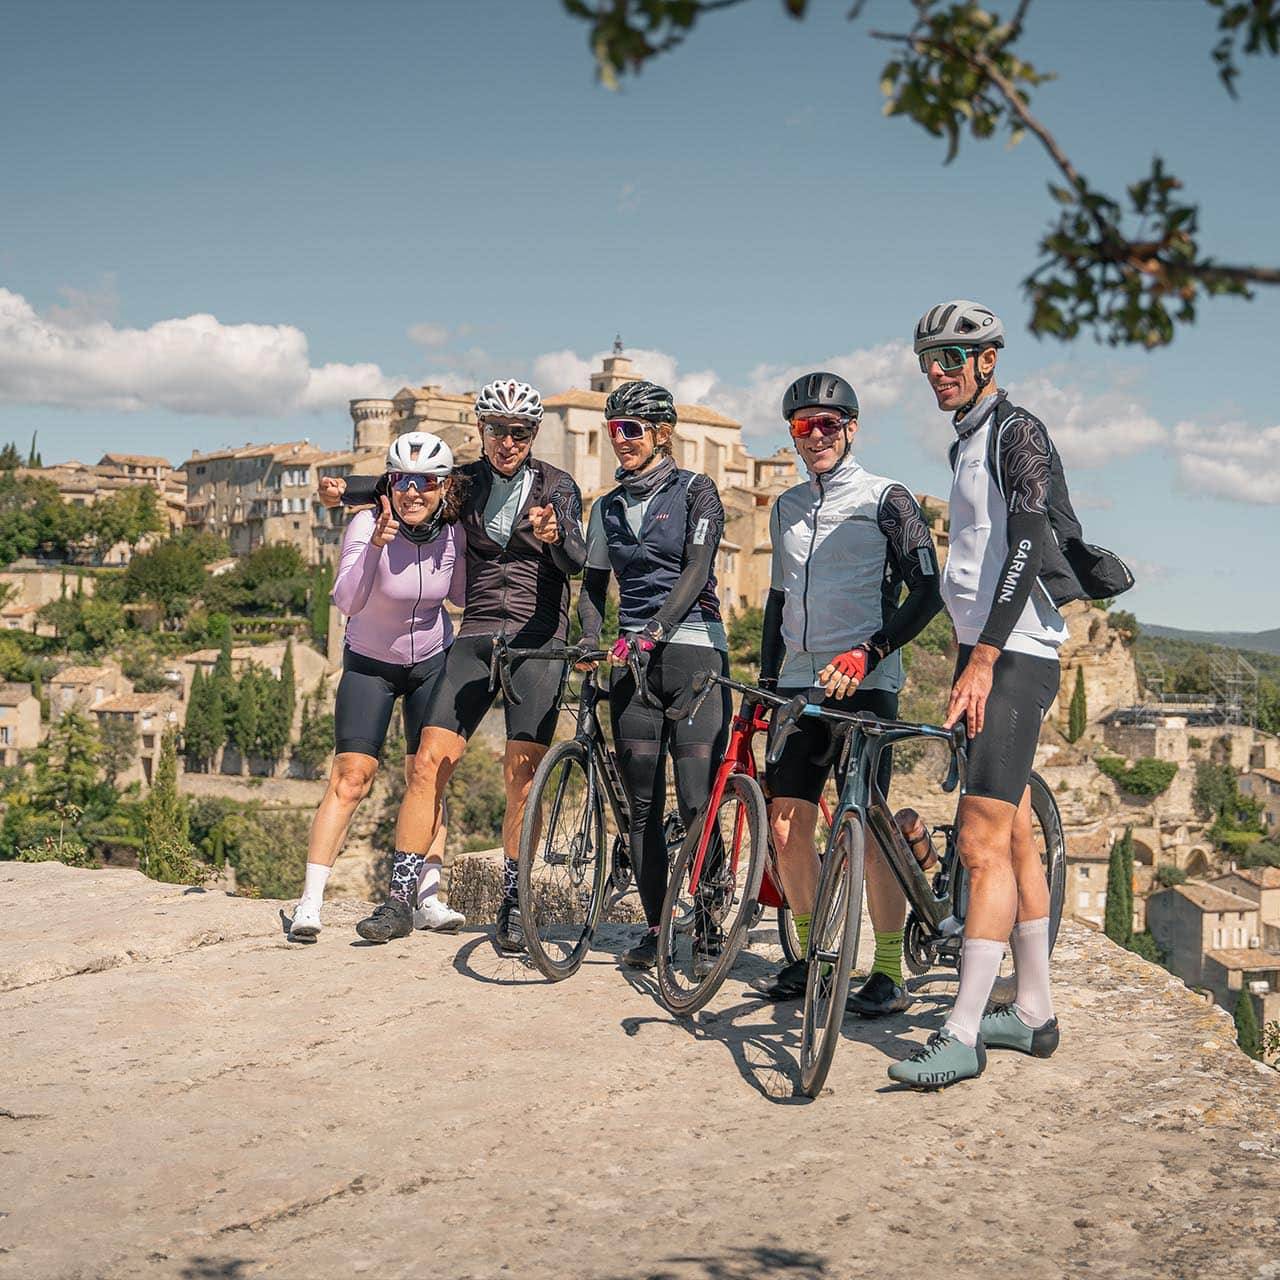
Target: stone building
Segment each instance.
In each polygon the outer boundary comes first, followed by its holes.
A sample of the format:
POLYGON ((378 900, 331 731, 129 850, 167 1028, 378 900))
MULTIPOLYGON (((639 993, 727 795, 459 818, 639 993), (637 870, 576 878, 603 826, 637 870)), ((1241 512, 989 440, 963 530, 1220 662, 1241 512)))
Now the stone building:
MULTIPOLYGON (((1247 990, 1254 1006, 1254 1012, 1259 1028, 1280 1019, 1280 954, 1260 948, 1211 949, 1205 956, 1204 982, 1220 1006, 1234 1012, 1241 990, 1247 990)), ((1278 1055, 1273 1054, 1265 1059, 1274 1062, 1278 1055)))
POLYGON ((1251 770, 1240 777, 1238 784, 1241 793, 1258 801, 1262 808, 1262 819, 1269 833, 1280 831, 1280 769, 1262 767, 1251 770))
POLYGON ((71 666, 65 668, 48 680, 48 691, 51 719, 57 719, 74 707, 82 711, 91 711, 107 700, 132 692, 132 685, 114 662, 97 666, 71 666))
POLYGON ((295 546, 309 564, 317 559, 315 524, 329 525, 329 515, 315 500, 320 468, 343 467, 338 460, 349 455, 317 449, 306 440, 282 444, 251 445, 192 456, 185 465, 187 480, 187 522, 190 527, 225 537, 234 555, 245 555, 263 545, 285 543, 295 546))
POLYGON ((1252 901, 1258 907, 1262 946, 1280 952, 1280 868, 1270 867, 1249 868, 1235 868, 1211 882, 1217 887, 1252 901))
POLYGON ((132 692, 105 699, 91 707, 101 726, 112 720, 133 725, 138 737, 138 758, 117 780, 123 785, 139 779, 150 785, 155 773, 165 731, 171 727, 179 728, 179 720, 176 701, 171 693, 136 693, 132 692))
POLYGON ((380 471, 386 450, 396 436, 409 431, 428 431, 440 436, 454 453, 456 459, 465 462, 478 458, 480 453, 478 430, 473 409, 476 393, 472 391, 460 393, 446 392, 436 384, 415 387, 403 387, 390 398, 366 398, 350 401, 350 410, 353 426, 353 450, 371 465, 355 468, 363 472, 380 471))
POLYGON ((0 683, 0 766, 11 767, 20 763, 21 755, 39 745, 41 730, 40 704, 28 683, 0 683))
POLYGON ((1190 987, 1205 986, 1204 957, 1210 951, 1237 950, 1260 945, 1261 937, 1257 902, 1212 885, 1190 881, 1151 895, 1147 901, 1147 925, 1156 942, 1166 954, 1168 967, 1190 987))

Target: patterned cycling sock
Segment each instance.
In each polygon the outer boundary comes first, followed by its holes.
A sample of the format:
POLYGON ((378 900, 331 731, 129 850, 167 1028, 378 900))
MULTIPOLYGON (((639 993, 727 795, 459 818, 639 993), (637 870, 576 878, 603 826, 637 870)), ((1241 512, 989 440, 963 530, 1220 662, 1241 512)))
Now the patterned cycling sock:
POLYGON ((807 953, 811 921, 811 913, 793 913, 793 919, 800 948, 801 958, 807 953))
POLYGON ((877 930, 874 934, 875 942, 874 960, 869 976, 879 973, 886 975, 898 986, 903 984, 902 961, 904 931, 900 930, 882 932, 877 930))
POLYGON ((441 862, 426 861, 421 873, 417 888, 417 902, 420 907, 437 900, 441 874, 441 862))
POLYGON ((513 902, 517 900, 518 866, 518 861, 504 856, 502 887, 503 897, 505 901, 513 902))
POLYGON ((393 856, 393 863, 389 893, 389 898, 399 900, 412 909, 415 903, 418 882, 426 856, 396 849, 393 856))

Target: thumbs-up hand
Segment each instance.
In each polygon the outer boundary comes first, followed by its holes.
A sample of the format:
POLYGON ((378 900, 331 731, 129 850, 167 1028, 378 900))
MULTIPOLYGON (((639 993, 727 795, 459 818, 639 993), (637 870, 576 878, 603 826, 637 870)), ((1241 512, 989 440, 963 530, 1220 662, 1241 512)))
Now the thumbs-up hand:
POLYGON ((560 532, 555 509, 551 503, 543 506, 532 506, 529 512, 534 534, 541 541, 554 544, 559 541, 560 532))
POLYGON ((385 547, 393 541, 400 529, 392 510, 389 497, 384 494, 379 497, 379 512, 376 519, 371 541, 372 545, 379 547, 385 547))
POLYGON ((346 488, 346 480, 340 476, 323 477, 319 482, 318 489, 318 497, 321 505, 328 509, 335 509, 341 504, 341 500, 346 488))

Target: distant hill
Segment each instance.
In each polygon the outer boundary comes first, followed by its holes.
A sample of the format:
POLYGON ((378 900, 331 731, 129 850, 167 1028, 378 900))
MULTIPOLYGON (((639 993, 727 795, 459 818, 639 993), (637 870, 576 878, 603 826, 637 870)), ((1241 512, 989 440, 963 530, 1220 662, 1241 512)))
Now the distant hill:
POLYGON ((1280 655, 1280 628, 1254 633, 1196 631, 1151 624, 1143 621, 1139 623, 1141 633, 1146 636, 1188 641, 1202 644, 1207 643, 1235 649, 1276 655, 1280 655))

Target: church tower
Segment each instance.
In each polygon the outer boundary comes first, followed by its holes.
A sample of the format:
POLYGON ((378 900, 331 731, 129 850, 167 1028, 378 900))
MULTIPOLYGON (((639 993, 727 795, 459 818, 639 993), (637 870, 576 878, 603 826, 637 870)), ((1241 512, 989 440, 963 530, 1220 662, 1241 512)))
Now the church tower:
POLYGON ((625 383, 636 380, 638 375, 634 372, 632 361, 623 354, 623 346, 619 334, 613 342, 612 353, 604 358, 602 369, 590 374, 590 389, 594 392, 609 394, 625 383))

